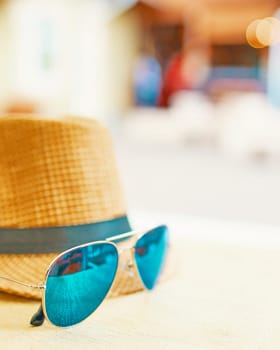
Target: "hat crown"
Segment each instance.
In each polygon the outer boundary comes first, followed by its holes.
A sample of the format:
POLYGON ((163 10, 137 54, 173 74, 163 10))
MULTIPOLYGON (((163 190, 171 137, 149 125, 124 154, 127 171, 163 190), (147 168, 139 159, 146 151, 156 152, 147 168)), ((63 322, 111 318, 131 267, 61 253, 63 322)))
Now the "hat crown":
POLYGON ((21 117, 7 117, 0 118, 0 227, 36 227, 70 225, 101 221, 111 219, 125 214, 125 207, 111 141, 108 130, 97 121, 83 118, 68 117, 53 119, 47 119, 27 116, 21 117))

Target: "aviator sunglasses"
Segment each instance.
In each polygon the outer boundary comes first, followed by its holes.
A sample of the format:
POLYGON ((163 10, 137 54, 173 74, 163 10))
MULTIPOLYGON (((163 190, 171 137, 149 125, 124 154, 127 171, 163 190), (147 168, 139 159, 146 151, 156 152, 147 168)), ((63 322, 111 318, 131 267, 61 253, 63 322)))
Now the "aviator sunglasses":
POLYGON ((150 291, 154 288, 158 280, 164 264, 167 253, 168 245, 168 228, 165 226, 159 226, 150 230, 143 232, 139 232, 133 231, 108 238, 105 240, 92 242, 76 246, 61 253, 52 261, 47 270, 44 283, 35 285, 14 280, 5 276, 0 276, 1 278, 24 285, 24 286, 43 289, 42 304, 37 312, 35 313, 30 322, 34 326, 41 326, 46 318, 52 324, 58 327, 67 327, 75 325, 81 322, 91 315, 99 306, 106 297, 112 286, 115 279, 119 263, 119 257, 124 251, 128 251, 132 260, 122 267, 130 273, 134 269, 137 271, 144 287, 150 291), (128 238, 134 238, 133 242, 130 246, 123 248, 119 247, 117 244, 128 238))

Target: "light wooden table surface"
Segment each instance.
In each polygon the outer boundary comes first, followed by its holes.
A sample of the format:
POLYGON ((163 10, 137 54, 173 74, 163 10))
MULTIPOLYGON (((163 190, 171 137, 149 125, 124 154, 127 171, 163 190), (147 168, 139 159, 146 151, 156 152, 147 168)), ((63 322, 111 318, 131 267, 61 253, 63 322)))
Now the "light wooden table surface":
POLYGON ((235 350, 276 350, 280 348, 280 285, 279 281, 280 259, 280 239, 276 236, 277 230, 270 230, 270 236, 265 229, 256 231, 256 240, 252 239, 253 227, 228 223, 218 223, 204 222, 198 219, 180 219, 175 222, 172 217, 171 221, 173 248, 175 253, 176 267, 173 277, 164 282, 153 292, 145 292, 108 300, 88 319, 84 323, 69 329, 57 329, 46 323, 42 327, 32 328, 28 324, 31 315, 37 309, 38 304, 2 294, 0 304, 0 349, 115 349, 146 349, 235 350), (225 235, 234 230, 242 240, 219 239, 219 231, 225 235), (208 238, 206 232, 214 233, 208 238))

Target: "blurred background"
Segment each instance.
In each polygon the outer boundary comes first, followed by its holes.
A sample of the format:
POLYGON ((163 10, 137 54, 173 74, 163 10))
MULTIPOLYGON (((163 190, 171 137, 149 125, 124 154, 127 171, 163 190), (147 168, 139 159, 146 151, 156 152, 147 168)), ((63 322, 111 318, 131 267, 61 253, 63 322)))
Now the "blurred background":
POLYGON ((280 43, 280 0, 148 0, 144 1, 118 0, 0 0, 0 113, 39 113, 49 116, 64 114, 75 114, 98 119, 110 126, 115 142, 117 157, 129 208, 133 210, 214 218, 280 225, 280 43))

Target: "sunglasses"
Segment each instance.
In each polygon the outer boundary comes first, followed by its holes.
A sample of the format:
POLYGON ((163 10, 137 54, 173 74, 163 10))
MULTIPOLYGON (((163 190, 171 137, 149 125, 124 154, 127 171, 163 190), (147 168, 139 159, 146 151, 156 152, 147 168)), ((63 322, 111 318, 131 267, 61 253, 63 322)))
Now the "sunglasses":
POLYGON ((110 290, 115 279, 119 264, 119 255, 125 251, 130 254, 131 260, 126 265, 120 266, 130 273, 134 270, 136 270, 145 289, 152 290, 157 283, 166 258, 168 247, 168 228, 165 226, 159 226, 143 233, 133 231, 108 238, 103 241, 97 241, 77 246, 67 250, 58 255, 51 263, 47 270, 44 283, 40 285, 35 285, 17 281, 5 276, 0 276, 1 278, 30 287, 42 289, 43 293, 42 298, 42 304, 39 309, 33 316, 30 322, 33 326, 41 326, 46 318, 52 324, 58 327, 68 327, 78 324, 87 318, 96 310, 106 297, 110 290), (117 244, 128 238, 134 238, 133 245, 121 249, 117 244))

